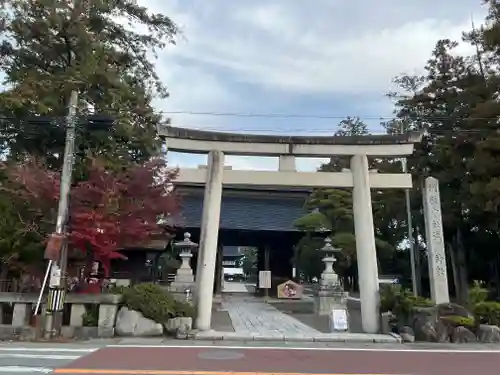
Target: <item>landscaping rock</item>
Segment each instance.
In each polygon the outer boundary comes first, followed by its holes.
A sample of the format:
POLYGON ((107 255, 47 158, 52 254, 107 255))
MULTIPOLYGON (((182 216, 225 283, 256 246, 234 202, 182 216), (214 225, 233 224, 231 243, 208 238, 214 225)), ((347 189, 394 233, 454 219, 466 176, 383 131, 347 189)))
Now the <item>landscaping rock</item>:
POLYGON ((404 326, 401 330, 400 335, 404 343, 405 342, 414 342, 415 340, 415 336, 414 332, 412 328, 408 326, 404 326))
POLYGON ((121 336, 159 336, 163 335, 163 325, 145 317, 139 312, 131 310, 126 307, 122 307, 118 313, 115 328, 116 335, 121 336))
POLYGON ((190 332, 190 329, 188 325, 186 324, 181 326, 176 330, 175 337, 177 339, 187 340, 190 332))
POLYGON ((441 319, 446 326, 451 327, 456 327, 460 326, 469 327, 474 327, 475 320, 474 315, 470 312, 464 307, 460 305, 453 303, 447 303, 435 306, 437 318, 441 319))
POLYGON ((177 317, 167 320, 165 328, 168 333, 176 337, 179 338, 187 338, 188 333, 192 330, 192 317, 177 317), (177 336, 182 336, 178 337, 177 336))
POLYGON ((480 324, 477 328, 477 338, 479 342, 484 343, 499 343, 500 341, 500 329, 498 326, 492 325, 480 324))
POLYGON ((417 341, 443 342, 449 342, 453 337, 460 342, 466 342, 460 340, 470 340, 468 342, 472 342, 472 337, 467 332, 472 333, 475 323, 474 315, 461 305, 453 303, 441 304, 431 307, 416 308, 413 314, 412 326, 415 332, 415 337, 417 341), (458 330, 455 329, 458 327, 463 327, 458 330))
POLYGON ((466 343, 477 342, 477 340, 476 335, 467 328, 462 326, 459 326, 454 328, 452 333, 451 336, 451 341, 454 343, 466 343))
POLYGON ((394 316, 393 316, 392 312, 388 311, 389 312, 385 312, 381 313, 381 333, 389 333, 393 331, 391 326, 391 322, 394 316))
POLYGON ((437 317, 437 311, 435 307, 428 308, 419 308, 414 311, 413 328, 416 341, 438 342, 442 343, 449 342, 449 333, 445 325, 437 317))

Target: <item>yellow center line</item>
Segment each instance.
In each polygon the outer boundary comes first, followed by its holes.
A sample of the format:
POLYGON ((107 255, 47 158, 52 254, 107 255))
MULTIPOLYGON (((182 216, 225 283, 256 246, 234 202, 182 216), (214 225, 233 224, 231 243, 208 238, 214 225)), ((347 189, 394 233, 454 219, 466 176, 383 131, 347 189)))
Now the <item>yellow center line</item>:
POLYGON ((177 370, 179 371, 171 370, 150 370, 140 369, 136 370, 118 369, 97 369, 63 368, 53 370, 53 374, 91 374, 114 375, 389 375, 387 374, 367 374, 351 373, 347 374, 331 373, 297 373, 275 372, 236 372, 214 371, 193 371, 177 370))

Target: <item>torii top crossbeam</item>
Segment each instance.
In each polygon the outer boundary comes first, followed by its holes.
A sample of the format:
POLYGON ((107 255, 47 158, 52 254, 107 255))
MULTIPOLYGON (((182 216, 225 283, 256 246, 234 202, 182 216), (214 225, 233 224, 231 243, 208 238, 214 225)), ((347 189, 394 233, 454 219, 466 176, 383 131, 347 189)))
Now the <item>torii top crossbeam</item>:
POLYGON ((218 132, 182 128, 165 125, 159 125, 157 130, 160 137, 166 140, 168 149, 174 151, 192 153, 207 153, 214 150, 221 151, 228 155, 276 156, 285 155, 304 157, 327 157, 335 155, 402 156, 412 154, 415 143, 420 143, 423 134, 414 132, 395 135, 334 136, 290 136, 249 134, 218 132))

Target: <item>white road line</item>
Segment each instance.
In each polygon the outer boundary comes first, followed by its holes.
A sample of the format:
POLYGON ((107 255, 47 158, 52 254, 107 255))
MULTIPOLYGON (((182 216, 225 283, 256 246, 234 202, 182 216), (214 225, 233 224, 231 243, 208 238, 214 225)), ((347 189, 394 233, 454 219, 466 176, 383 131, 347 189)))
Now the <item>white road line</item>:
POLYGON ((53 371, 53 368, 37 367, 13 366, 0 366, 0 373, 25 373, 29 374, 30 373, 42 373, 47 374, 53 371))
POLYGON ((96 351, 101 348, 63 348, 59 347, 55 348, 49 347, 13 347, 1 346, 0 351, 9 351, 16 352, 14 351, 23 352, 65 352, 72 353, 70 352, 80 353, 78 352, 85 353, 90 353, 96 351))
POLYGON ((12 353, 10 354, 0 354, 0 358, 16 358, 31 359, 54 360, 75 360, 81 357, 82 356, 74 355, 62 355, 40 354, 20 354, 12 353))
POLYGON ((258 346, 206 345, 171 345, 167 344, 161 345, 144 345, 113 344, 105 347, 112 348, 171 348, 194 349, 199 349, 250 350, 284 350, 307 351, 334 351, 357 352, 382 352, 405 353, 463 353, 472 354, 476 353, 481 354, 496 354, 500 353, 500 347, 497 349, 449 349, 445 348, 437 349, 428 349, 424 348, 420 349, 414 348, 403 348, 397 349, 377 347, 370 348, 342 347, 325 347, 315 346, 303 347, 281 346, 277 347, 269 346, 258 346))

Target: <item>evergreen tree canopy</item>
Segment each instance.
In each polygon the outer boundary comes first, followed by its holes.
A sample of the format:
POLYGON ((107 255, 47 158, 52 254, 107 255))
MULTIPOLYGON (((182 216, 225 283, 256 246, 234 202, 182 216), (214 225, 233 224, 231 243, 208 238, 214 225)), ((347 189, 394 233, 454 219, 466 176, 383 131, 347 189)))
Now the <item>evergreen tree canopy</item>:
MULTIPOLYGON (((296 220, 295 225, 306 233, 296 248, 296 260, 299 270, 305 272, 308 277, 318 277, 324 268, 321 259, 324 255, 318 249, 324 245, 319 233, 326 230, 331 233, 332 244, 342 250, 336 265, 337 270, 341 275, 352 276, 356 273, 356 251, 352 205, 352 189, 332 188, 327 189, 315 189, 306 202, 306 209, 308 213, 296 220)), ((367 125, 358 118, 348 118, 338 123, 338 129, 333 135, 338 136, 360 136, 369 134, 367 125)), ((345 168, 349 168, 349 157, 335 156, 330 159, 329 163, 320 166, 320 172, 340 172, 345 168)), ((377 238, 377 247, 383 252, 393 249, 389 244, 377 238)), ((376 194, 372 196, 374 201, 373 206, 377 206, 378 199, 376 194)), ((371 161, 373 167, 377 161, 371 161)))
POLYGON ((0 135, 3 148, 15 159, 25 153, 44 158, 57 165, 64 146, 63 116, 67 113, 68 99, 72 90, 78 91, 80 98, 80 113, 83 117, 91 109, 97 112, 106 113, 116 118, 116 125, 112 133, 82 131, 79 143, 85 149, 92 149, 95 155, 105 155, 109 159, 121 162, 146 160, 160 151, 160 144, 155 135, 160 116, 154 112, 151 102, 155 96, 167 97, 167 90, 155 71, 154 58, 155 52, 173 42, 178 31, 176 25, 166 15, 152 13, 132 0, 111 1, 95 0, 91 2, 83 0, 1 0, 0 5, 2 43, 0 47, 0 69, 5 75, 6 90, 0 94, 0 114, 4 119, 0 124, 0 135), (55 120, 48 124, 18 121, 30 116, 47 116, 55 120))

